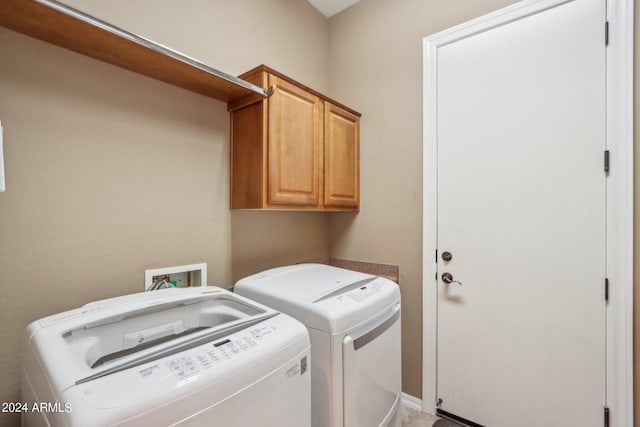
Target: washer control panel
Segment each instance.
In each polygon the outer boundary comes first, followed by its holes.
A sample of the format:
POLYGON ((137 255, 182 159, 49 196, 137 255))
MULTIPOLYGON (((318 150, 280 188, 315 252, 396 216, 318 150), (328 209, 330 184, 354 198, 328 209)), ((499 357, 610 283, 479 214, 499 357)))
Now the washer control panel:
POLYGON ((167 364, 171 372, 179 379, 184 379, 210 368, 218 364, 235 357, 240 354, 249 350, 257 345, 269 334, 276 330, 276 326, 259 326, 246 330, 242 331, 208 345, 202 346, 187 354, 183 353, 179 356, 169 359, 167 364))
POLYGON ((192 374, 199 372, 198 368, 191 357, 187 356, 182 356, 177 358, 173 359, 168 362, 168 366, 177 378, 182 379, 192 374))

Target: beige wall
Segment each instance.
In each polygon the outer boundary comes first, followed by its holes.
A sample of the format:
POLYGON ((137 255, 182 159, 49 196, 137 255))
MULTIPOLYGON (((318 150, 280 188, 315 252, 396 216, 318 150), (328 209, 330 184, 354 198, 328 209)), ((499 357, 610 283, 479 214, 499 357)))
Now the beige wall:
MULTIPOLYGON (((328 256, 328 232, 324 213, 230 212, 228 206, 229 117, 225 104, 129 72, 0 28, 0 118, 5 129, 6 192, 0 196, 0 402, 19 401, 20 339, 25 326, 32 320, 94 300, 142 290, 145 269, 207 261, 210 283, 228 286, 238 277, 270 266, 328 256)), ((153 1, 140 2, 94 2, 112 8, 113 17, 142 19, 134 31, 144 33, 146 26, 162 37, 163 43, 185 51, 235 75, 264 62, 311 86, 326 91, 328 84, 328 21, 311 6, 302 0, 192 1, 187 9, 183 3, 153 1), (152 12, 116 10, 125 3, 151 7, 152 12)), ((0 413, 0 425, 18 425, 18 417, 0 413)))

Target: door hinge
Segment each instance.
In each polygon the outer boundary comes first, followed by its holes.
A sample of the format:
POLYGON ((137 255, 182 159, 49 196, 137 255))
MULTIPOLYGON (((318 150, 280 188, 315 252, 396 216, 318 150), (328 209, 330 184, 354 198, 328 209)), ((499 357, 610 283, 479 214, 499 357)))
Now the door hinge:
POLYGON ((609 282, 608 278, 605 278, 605 301, 608 302, 609 300, 609 282))
POLYGON ((608 46, 609 42, 609 23, 607 20, 605 23, 605 46, 608 46))
POLYGON ((604 427, 609 427, 610 425, 610 411, 608 407, 604 407, 604 427))
POLYGON ((604 153, 604 170, 607 174, 609 172, 610 166, 610 154, 609 150, 605 150, 604 153))

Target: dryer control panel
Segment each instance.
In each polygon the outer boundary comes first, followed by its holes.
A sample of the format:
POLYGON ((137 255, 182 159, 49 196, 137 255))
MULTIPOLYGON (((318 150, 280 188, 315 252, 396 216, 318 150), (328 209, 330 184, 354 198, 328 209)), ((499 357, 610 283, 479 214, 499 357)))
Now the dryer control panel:
POLYGON ((309 308, 308 320, 320 326, 324 323, 328 325, 317 329, 329 330, 333 332, 342 331, 376 315, 398 301, 400 296, 398 284, 379 277, 373 280, 353 286, 347 285, 339 291, 328 295, 313 303, 309 308), (318 314, 313 318, 314 313, 318 314))
POLYGON ((351 291, 343 295, 339 295, 336 299, 341 299, 345 297, 349 298, 357 302, 363 301, 375 294, 381 292, 382 288, 382 283, 375 281, 351 291))

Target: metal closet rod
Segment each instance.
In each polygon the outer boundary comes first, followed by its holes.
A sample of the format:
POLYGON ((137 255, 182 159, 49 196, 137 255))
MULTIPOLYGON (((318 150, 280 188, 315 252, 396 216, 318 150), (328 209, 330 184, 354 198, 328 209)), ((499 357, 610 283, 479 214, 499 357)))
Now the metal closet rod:
POLYGON ((211 67, 195 59, 175 50, 162 45, 146 38, 127 31, 56 0, 34 0, 39 3, 82 21, 152 50, 198 69, 212 75, 245 88, 261 95, 267 96, 267 90, 236 77, 211 67))

